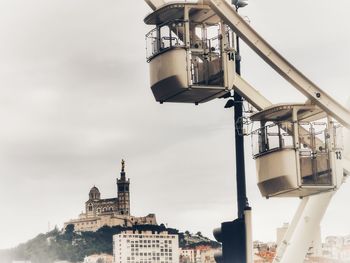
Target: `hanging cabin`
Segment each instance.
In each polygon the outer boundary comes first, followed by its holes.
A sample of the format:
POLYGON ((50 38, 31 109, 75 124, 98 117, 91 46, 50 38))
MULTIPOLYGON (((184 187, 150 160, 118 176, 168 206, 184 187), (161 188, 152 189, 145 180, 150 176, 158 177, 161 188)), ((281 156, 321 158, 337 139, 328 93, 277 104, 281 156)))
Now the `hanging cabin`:
POLYGON ((146 36, 147 55, 150 71, 150 85, 156 101, 161 103, 166 102, 193 103, 197 104, 206 102, 216 98, 222 97, 232 89, 235 69, 235 54, 234 45, 235 41, 233 32, 221 20, 207 4, 183 3, 170 3, 163 6, 147 16, 144 20, 146 24, 155 26, 146 36))
POLYGON ((321 113, 321 120, 319 114, 315 114, 318 110, 317 106, 305 104, 279 104, 268 108, 252 115, 250 119, 261 127, 252 133, 253 156, 256 161, 256 165, 258 180, 258 186, 262 195, 266 197, 278 196, 293 197, 303 197, 333 190, 340 186, 343 175, 342 154, 342 141, 341 126, 331 120, 329 116, 321 113))

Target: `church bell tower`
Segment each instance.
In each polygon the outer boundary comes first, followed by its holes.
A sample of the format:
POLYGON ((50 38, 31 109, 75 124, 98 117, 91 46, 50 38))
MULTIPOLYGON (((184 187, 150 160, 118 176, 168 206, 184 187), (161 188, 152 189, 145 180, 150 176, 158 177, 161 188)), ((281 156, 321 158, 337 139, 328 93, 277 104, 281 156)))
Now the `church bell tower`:
POLYGON ((126 161, 122 160, 122 166, 119 179, 117 179, 118 201, 118 210, 119 214, 124 215, 130 215, 130 193, 129 189, 130 179, 126 179, 125 166, 125 162, 126 161))

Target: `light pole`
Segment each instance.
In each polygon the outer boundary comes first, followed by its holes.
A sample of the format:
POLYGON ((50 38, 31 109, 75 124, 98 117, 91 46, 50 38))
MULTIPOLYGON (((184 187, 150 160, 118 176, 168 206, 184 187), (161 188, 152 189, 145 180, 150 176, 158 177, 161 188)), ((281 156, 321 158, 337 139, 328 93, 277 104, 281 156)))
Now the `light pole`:
MULTIPOLYGON (((249 204, 246 192, 245 158, 244 157, 244 142, 243 119, 243 98, 236 92, 234 92, 234 108, 235 142, 236 164, 236 178, 237 192, 238 214, 238 218, 244 220, 245 232, 245 247, 246 263, 253 263, 253 248, 251 216, 251 208, 249 204)), ((241 62, 239 37, 236 33, 236 57, 235 62, 236 70, 236 74, 241 75, 241 62)), ((236 7, 236 11, 238 14, 238 9, 246 6, 248 0, 232 0, 232 4, 236 7)))
MULTIPOLYGON (((243 112, 243 98, 235 91, 233 95, 233 100, 231 99, 226 103, 225 108, 234 108, 235 145, 236 171, 237 206, 238 218, 231 222, 226 222, 222 224, 218 237, 221 238, 223 246, 223 255, 222 259, 223 263, 252 263, 252 241, 251 218, 251 209, 249 206, 246 190, 245 165, 244 150, 243 112)), ((239 38, 236 34, 236 47, 235 62, 236 74, 241 75, 241 62, 239 38)), ((248 4, 246 0, 232 0, 232 4, 234 5, 237 13, 239 8, 246 6, 248 4)))
MULTIPOLYGON (((243 124, 242 120, 243 116, 243 98, 236 92, 234 92, 234 114, 235 136, 235 142, 236 164, 236 174, 237 192, 238 214, 238 218, 244 219, 244 212, 248 209, 250 210, 246 193, 245 164, 244 151, 244 143, 243 124)), ((235 58, 236 74, 241 75, 241 64, 240 47, 239 38, 236 34, 236 54, 235 58)), ((237 12, 239 8, 246 6, 248 3, 245 1, 236 0, 232 0, 232 4, 234 4, 237 12)))
MULTIPOLYGON (((245 229, 246 259, 246 263, 253 263, 253 248, 251 214, 251 208, 249 204, 246 192, 245 158, 244 157, 244 142, 243 119, 243 98, 236 92, 234 92, 234 110, 235 132, 236 172, 237 195, 238 211, 238 218, 242 218, 244 221, 245 229)), ((236 57, 235 61, 236 69, 236 74, 241 75, 241 62, 239 37, 236 33, 236 57)), ((238 9, 247 5, 247 0, 232 0, 236 8, 236 12, 238 13, 238 9)))
MULTIPOLYGON (((238 218, 244 219, 244 213, 246 210, 250 210, 248 199, 246 195, 245 165, 244 150, 244 135, 242 117, 243 119, 243 98, 236 92, 234 92, 233 99, 231 99, 226 103, 225 108, 234 108, 235 141, 236 167, 236 180, 237 194, 238 214, 238 218)), ((236 74, 241 75, 241 63, 240 48, 239 37, 236 35, 235 39, 236 43, 235 64, 236 74)), ((232 3, 235 7, 237 13, 238 9, 247 5, 248 4, 246 0, 232 0, 232 3)))

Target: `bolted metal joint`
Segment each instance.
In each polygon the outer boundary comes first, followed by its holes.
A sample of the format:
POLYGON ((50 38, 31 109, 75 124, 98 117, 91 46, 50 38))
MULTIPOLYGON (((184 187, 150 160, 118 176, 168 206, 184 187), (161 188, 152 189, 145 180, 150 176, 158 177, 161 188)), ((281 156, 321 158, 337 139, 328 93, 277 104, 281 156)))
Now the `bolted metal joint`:
POLYGON ((248 0, 232 0, 232 4, 238 8, 244 7, 248 5, 248 0))

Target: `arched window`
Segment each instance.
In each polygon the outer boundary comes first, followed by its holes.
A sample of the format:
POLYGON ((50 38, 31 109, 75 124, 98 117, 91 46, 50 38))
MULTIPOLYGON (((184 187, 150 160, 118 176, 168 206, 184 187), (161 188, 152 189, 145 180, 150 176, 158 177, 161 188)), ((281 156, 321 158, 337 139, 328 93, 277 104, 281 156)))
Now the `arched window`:
POLYGON ((90 213, 93 209, 93 208, 92 204, 89 204, 88 206, 88 210, 90 213))

